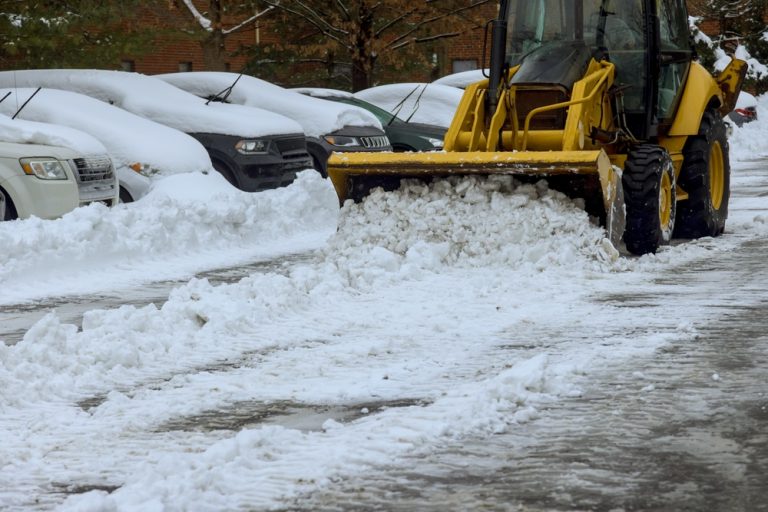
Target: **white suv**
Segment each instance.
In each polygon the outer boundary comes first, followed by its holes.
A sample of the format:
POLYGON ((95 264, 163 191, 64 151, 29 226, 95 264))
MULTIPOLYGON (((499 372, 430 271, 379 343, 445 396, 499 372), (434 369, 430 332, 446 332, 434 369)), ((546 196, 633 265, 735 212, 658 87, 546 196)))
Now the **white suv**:
POLYGON ((85 134, 62 127, 9 119, 3 115, 0 119, 0 221, 33 216, 48 219, 59 217, 79 206, 96 201, 112 206, 118 203, 118 184, 113 165, 103 146, 85 134))

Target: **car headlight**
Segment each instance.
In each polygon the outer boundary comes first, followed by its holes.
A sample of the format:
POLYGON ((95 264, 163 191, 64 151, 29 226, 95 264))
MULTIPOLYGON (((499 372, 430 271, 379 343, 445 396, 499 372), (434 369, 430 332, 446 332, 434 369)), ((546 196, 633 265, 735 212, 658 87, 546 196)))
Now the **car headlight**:
POLYGON ((67 180, 67 175, 65 169, 61 162, 52 158, 24 158, 19 160, 22 168, 26 174, 35 176, 38 178, 46 180, 67 180))
POLYGON ((362 145, 360 141, 357 137, 344 136, 336 135, 328 135, 323 138, 329 143, 334 146, 345 147, 361 146, 362 145))
POLYGON ((444 143, 443 139, 434 138, 430 137, 425 137, 425 140, 433 146, 433 147, 438 148, 442 148, 444 143))
POLYGON ((240 153, 246 155, 259 154, 268 153, 268 141, 260 140, 240 140, 235 145, 235 149, 240 153))

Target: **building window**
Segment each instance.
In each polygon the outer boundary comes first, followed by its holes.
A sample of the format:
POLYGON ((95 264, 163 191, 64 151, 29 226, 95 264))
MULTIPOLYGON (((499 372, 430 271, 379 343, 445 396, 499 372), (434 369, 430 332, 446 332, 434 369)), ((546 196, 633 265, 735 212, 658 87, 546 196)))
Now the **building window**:
POLYGON ((193 67, 192 62, 188 61, 183 61, 178 63, 178 71, 181 72, 191 72, 193 67))
POLYGON ((135 61, 125 59, 121 61, 121 68, 123 71, 130 72, 134 72, 135 70, 135 61))
POLYGON ((473 59, 469 60, 452 60, 452 73, 455 73, 474 70, 478 68, 477 61, 478 60, 473 59))

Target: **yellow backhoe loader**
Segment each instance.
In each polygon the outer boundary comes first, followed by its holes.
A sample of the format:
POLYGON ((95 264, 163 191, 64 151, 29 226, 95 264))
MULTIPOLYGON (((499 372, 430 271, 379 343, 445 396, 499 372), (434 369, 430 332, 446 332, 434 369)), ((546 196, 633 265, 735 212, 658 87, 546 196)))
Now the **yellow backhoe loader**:
POLYGON ((722 117, 733 109, 746 71, 746 62, 735 59, 715 78, 695 61, 685 0, 501 0, 498 17, 490 22, 490 61, 488 78, 467 87, 445 139, 444 153, 333 154, 327 170, 342 204, 346 199, 361 200, 375 187, 395 190, 404 178, 432 180, 448 176, 510 174, 525 180, 547 179, 551 187, 584 199, 587 210, 602 222, 616 247, 622 240, 630 253, 652 253, 675 236, 688 239, 722 234, 728 211, 730 173, 726 130, 722 117))

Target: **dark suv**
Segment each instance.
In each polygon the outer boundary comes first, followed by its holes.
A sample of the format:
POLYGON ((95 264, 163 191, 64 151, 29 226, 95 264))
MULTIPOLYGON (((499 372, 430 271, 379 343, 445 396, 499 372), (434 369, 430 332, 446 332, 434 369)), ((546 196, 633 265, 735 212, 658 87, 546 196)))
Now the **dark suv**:
POLYGON ((209 101, 214 100, 231 104, 264 109, 289 118, 300 124, 306 136, 307 151, 311 154, 315 169, 326 177, 326 163, 331 152, 391 151, 392 147, 386 133, 382 130, 380 120, 364 109, 308 97, 249 75, 224 72, 184 72, 155 75, 170 84, 209 101))
POLYGON ((140 116, 187 133, 201 142, 208 152, 215 169, 221 173, 235 186, 245 191, 257 191, 289 184, 294 180, 297 171, 313 167, 312 159, 307 150, 305 136, 299 124, 285 117, 264 110, 235 105, 212 103, 176 88, 156 78, 136 73, 100 70, 63 70, 26 70, 0 72, 0 86, 11 87, 21 86, 63 89, 87 95, 114 105, 140 116))
POLYGON ((394 151, 433 151, 442 149, 446 128, 434 125, 427 124, 406 122, 389 112, 373 104, 355 97, 350 93, 328 89, 300 88, 295 91, 314 97, 360 107, 374 114, 381 123, 385 131, 394 151))

